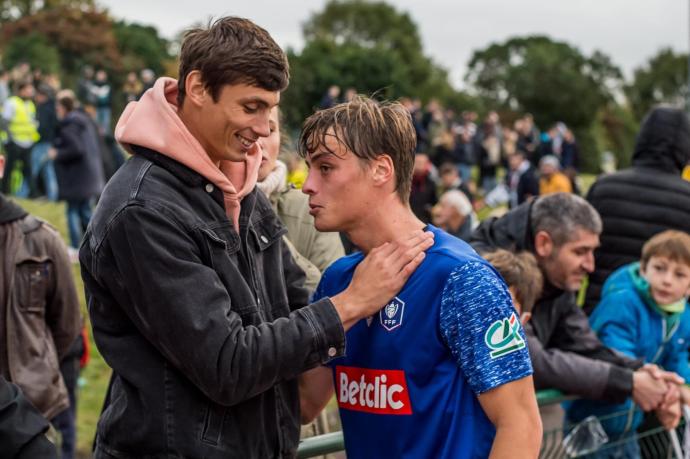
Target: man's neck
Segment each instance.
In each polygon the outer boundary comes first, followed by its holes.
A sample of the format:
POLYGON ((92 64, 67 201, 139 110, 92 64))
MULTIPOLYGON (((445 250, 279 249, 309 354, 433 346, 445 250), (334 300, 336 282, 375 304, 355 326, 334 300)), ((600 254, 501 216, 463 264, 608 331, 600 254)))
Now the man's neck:
POLYGON ((356 227, 346 231, 348 237, 362 252, 367 253, 371 250, 385 243, 403 239, 409 235, 415 230, 423 229, 426 225, 414 215, 409 207, 401 203, 398 198, 394 197, 388 202, 383 203, 359 222, 356 227))
POLYGON ((196 120, 201 118, 198 113, 192 113, 192 110, 183 110, 182 107, 177 107, 177 115, 185 126, 188 131, 199 143, 204 151, 218 168, 220 165, 220 161, 210 154, 208 146, 204 143, 197 127, 196 120))

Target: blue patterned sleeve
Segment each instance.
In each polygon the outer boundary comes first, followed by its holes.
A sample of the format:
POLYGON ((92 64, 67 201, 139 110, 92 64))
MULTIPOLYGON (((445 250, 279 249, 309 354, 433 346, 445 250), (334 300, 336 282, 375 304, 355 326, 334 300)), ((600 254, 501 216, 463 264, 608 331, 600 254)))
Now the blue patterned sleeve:
POLYGON ((492 268, 480 262, 468 262, 455 268, 449 277, 443 290, 440 317, 440 329, 442 336, 465 376, 472 389, 477 395, 509 382, 531 375, 532 369, 524 333, 505 283, 492 268))

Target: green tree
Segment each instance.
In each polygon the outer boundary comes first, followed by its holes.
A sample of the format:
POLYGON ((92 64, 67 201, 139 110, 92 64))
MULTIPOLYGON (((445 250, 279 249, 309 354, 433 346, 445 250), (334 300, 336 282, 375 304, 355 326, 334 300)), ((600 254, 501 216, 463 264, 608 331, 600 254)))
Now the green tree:
POLYGON ((294 128, 298 127, 302 120, 311 113, 328 87, 334 84, 344 89, 351 87, 364 94, 375 94, 382 98, 397 98, 403 96, 419 97, 425 100, 435 96, 444 103, 454 104, 472 98, 465 94, 460 94, 449 85, 447 72, 424 55, 418 28, 407 13, 398 11, 392 6, 383 2, 374 2, 359 0, 330 0, 322 11, 314 14, 304 25, 305 46, 301 52, 289 50, 288 55, 291 67, 291 83, 284 97, 283 107, 287 123, 294 128))
POLYGON ((173 59, 169 51, 169 42, 165 39, 159 36, 158 31, 153 27, 122 21, 118 21, 113 24, 113 29, 118 49, 122 57, 123 69, 126 71, 138 71, 144 68, 150 68, 158 75, 165 73, 167 62, 173 59))
POLYGON ((23 17, 32 15, 40 11, 63 7, 74 9, 90 10, 96 7, 94 0, 0 0, 0 23, 19 19, 23 17))
POLYGON ((303 49, 301 55, 296 55, 292 50, 288 50, 288 57, 291 63, 291 83, 284 96, 282 105, 286 121, 290 127, 298 127, 302 120, 315 109, 326 88, 333 84, 337 84, 344 88, 355 87, 360 94, 376 94, 377 97, 389 99, 408 93, 413 88, 405 72, 406 68, 399 57, 380 47, 363 48, 359 45, 350 43, 338 45, 332 42, 318 40, 310 43, 303 49))
POLYGON ((112 74, 116 74, 121 71, 121 56, 117 47, 111 21, 106 13, 100 11, 75 9, 68 7, 56 7, 48 9, 44 9, 34 14, 4 24, 0 30, 0 43, 10 43, 16 39, 34 34, 42 35, 48 42, 58 50, 60 57, 60 66, 63 72, 61 76, 65 87, 73 87, 82 67, 86 64, 104 68, 112 74))
POLYGON ((55 46, 50 44, 43 34, 33 33, 28 35, 18 37, 10 41, 6 46, 3 53, 3 65, 7 68, 11 68, 22 61, 28 62, 32 68, 38 68, 44 73, 50 73, 59 74, 61 69, 59 51, 55 46))
POLYGON ((496 106, 531 112, 539 124, 543 125, 559 120, 576 127, 587 126, 592 122, 598 110, 612 98, 612 90, 620 84, 621 72, 606 56, 598 52, 589 57, 584 56, 580 51, 567 43, 554 41, 544 36, 515 37, 503 43, 491 45, 474 53, 470 61, 466 81, 483 97, 496 106))
POLYGON ((656 104, 665 103, 680 107, 684 106, 688 93, 688 71, 687 54, 675 53, 669 48, 661 50, 649 60, 646 65, 635 70, 632 83, 625 88, 626 95, 636 117, 640 119, 656 104))
POLYGON ((566 43, 552 40, 544 36, 514 37, 502 43, 496 43, 474 53, 469 63, 466 81, 480 97, 484 98, 489 106, 501 109, 509 109, 532 113, 537 123, 543 127, 557 121, 563 121, 575 131, 579 138, 582 165, 585 170, 595 170, 598 164, 598 153, 591 129, 600 109, 613 101, 613 95, 622 86, 622 74, 606 55, 597 51, 588 57, 584 55, 576 48, 566 43))

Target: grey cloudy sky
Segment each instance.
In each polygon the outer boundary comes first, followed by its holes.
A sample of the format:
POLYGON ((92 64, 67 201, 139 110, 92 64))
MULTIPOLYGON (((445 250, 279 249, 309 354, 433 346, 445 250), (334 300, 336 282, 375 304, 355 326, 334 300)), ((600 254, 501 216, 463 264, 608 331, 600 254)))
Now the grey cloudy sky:
MULTIPOLYGON (((632 77, 632 70, 642 65, 662 47, 672 47, 675 51, 688 52, 688 0, 437 0, 399 0, 391 3, 398 9, 409 13, 418 26, 426 54, 432 56, 435 61, 450 70, 452 83, 457 87, 461 87, 467 63, 473 51, 515 35, 546 34, 554 39, 566 41, 588 54, 597 49, 606 53, 621 67, 627 77, 632 77)), ((281 1, 253 0, 222 2, 215 0, 194 0, 186 2, 126 0, 100 0, 100 4, 106 6, 114 17, 155 26, 164 37, 171 38, 194 22, 205 22, 210 16, 235 15, 247 17, 267 29, 281 46, 299 49, 303 46, 301 27, 311 14, 324 8, 326 0, 285 0, 281 1)))

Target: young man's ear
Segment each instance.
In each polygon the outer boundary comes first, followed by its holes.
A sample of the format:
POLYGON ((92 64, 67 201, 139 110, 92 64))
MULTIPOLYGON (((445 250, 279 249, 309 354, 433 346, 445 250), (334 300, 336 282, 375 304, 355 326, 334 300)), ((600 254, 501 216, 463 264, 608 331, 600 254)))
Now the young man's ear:
POLYGON ((1 155, 0 156, 0 179, 2 179, 4 175, 5 161, 5 157, 1 155))
POLYGON ((525 326, 530 319, 531 319, 532 313, 530 312, 524 312, 520 314, 520 321, 522 326, 525 326))
POLYGON ((394 184, 395 180, 395 172, 392 158, 387 154, 381 154, 371 163, 373 177, 375 185, 382 186, 390 182, 394 184))
POLYGON ((186 75, 185 82, 185 104, 188 100, 189 103, 198 106, 203 105, 210 96, 202 79, 201 73, 197 70, 193 70, 186 75))
POLYGON ((535 236, 534 240, 535 254, 540 258, 548 258, 551 254, 553 250, 553 241, 550 235, 545 231, 539 231, 535 236))

